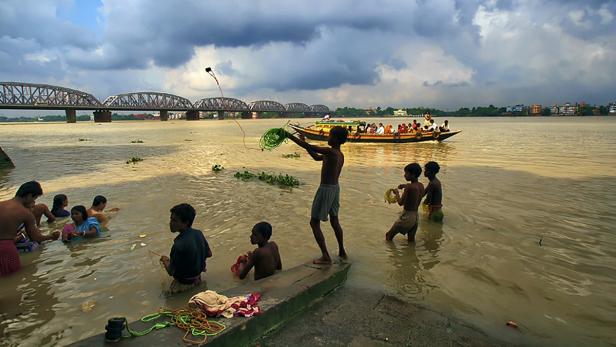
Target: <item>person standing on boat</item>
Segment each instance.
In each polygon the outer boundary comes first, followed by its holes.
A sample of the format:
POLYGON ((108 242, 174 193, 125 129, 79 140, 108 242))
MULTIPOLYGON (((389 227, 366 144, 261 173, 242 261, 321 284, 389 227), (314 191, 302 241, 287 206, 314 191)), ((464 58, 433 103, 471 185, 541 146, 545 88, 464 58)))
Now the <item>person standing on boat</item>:
POLYGON ((432 117, 430 113, 431 112, 427 112, 423 114, 424 118, 424 127, 428 126, 428 128, 431 124, 432 117))
POLYGON ((339 248, 339 258, 347 259, 347 254, 344 248, 343 241, 343 231, 340 225, 338 215, 340 205, 339 200, 340 195, 339 178, 341 172, 344 164, 344 155, 339 147, 346 142, 348 134, 347 129, 337 126, 332 128, 329 134, 328 144, 330 147, 313 146, 302 140, 287 132, 287 137, 301 147, 305 149, 314 160, 318 161, 322 161, 321 178, 320 185, 316 193, 312 206, 310 224, 312 230, 316 241, 322 253, 320 258, 313 260, 314 264, 331 264, 332 261, 327 249, 325 241, 320 225, 320 221, 327 221, 329 216, 330 222, 335 234, 339 248))

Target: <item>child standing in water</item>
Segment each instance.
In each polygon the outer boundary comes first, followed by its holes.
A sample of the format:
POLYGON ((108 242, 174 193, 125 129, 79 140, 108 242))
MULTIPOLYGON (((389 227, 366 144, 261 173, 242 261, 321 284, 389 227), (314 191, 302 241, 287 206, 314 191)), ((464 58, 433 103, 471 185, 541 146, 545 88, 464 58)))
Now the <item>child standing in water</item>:
POLYGON ((423 203, 427 206, 428 212, 428 219, 437 222, 442 222, 444 217, 442 210, 442 186, 440 181, 435 175, 440 171, 440 167, 438 163, 433 161, 431 161, 425 164, 425 168, 424 175, 429 179, 429 183, 424 193, 426 197, 423 203))
POLYGON ((421 174, 422 170, 421 166, 417 163, 408 164, 404 169, 404 178, 411 183, 400 185, 393 191, 397 201, 400 206, 404 206, 402 213, 398 219, 386 234, 386 241, 392 241, 395 235, 399 233, 407 236, 409 244, 415 242, 415 236, 418 225, 418 209, 421 199, 424 194, 424 187, 422 183, 418 182, 418 179, 421 174), (404 189, 401 197, 398 189, 404 189))
POLYGON ((248 254, 245 261, 239 265, 239 275, 240 279, 244 279, 253 267, 255 268, 254 276, 254 280, 258 280, 273 275, 278 270, 282 270, 282 265, 277 244, 269 240, 272 234, 272 226, 266 222, 260 222, 253 227, 250 238, 251 244, 257 244, 258 248, 248 254))
POLYGON ((339 177, 344 164, 344 155, 339 147, 346 142, 348 134, 347 130, 339 125, 331 129, 329 134, 328 143, 329 147, 313 146, 287 132, 287 137, 300 146, 307 150, 308 154, 316 161, 322 161, 321 178, 320 185, 317 191, 313 202, 311 214, 310 225, 317 243, 322 253, 320 258, 313 260, 314 264, 331 264, 332 260, 328 252, 324 237, 320 225, 320 221, 327 221, 329 215, 331 225, 334 231, 339 247, 339 256, 345 260, 347 256, 343 243, 343 231, 338 219, 338 215, 340 204, 339 200, 340 194, 339 177))

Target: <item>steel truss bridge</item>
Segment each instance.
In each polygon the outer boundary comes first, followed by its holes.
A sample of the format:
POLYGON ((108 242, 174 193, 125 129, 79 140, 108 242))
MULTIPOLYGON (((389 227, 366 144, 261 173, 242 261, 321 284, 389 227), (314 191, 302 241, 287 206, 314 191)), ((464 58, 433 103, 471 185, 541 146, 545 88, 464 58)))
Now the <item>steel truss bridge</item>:
POLYGON ((30 109, 50 110, 61 109, 66 110, 67 119, 74 115, 76 110, 95 110, 94 114, 109 114, 110 121, 110 111, 161 111, 161 116, 169 111, 184 111, 193 115, 201 111, 209 111, 221 113, 228 112, 258 112, 299 113, 319 115, 331 112, 326 105, 309 105, 301 103, 289 103, 285 105, 272 100, 261 100, 248 103, 235 98, 221 97, 205 98, 192 102, 186 98, 172 94, 156 92, 136 92, 109 96, 102 102, 91 94, 78 90, 53 85, 16 82, 0 82, 0 109, 30 109))

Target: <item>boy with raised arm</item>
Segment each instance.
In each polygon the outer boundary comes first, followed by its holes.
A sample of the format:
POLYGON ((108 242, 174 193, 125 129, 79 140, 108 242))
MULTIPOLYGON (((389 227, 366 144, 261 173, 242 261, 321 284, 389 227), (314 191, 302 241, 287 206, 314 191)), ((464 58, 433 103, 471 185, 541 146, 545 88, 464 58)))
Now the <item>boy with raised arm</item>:
POLYGON ((418 208, 421 200, 424 194, 424 187, 422 183, 418 182, 418 179, 421 174, 422 170, 421 166, 417 163, 408 164, 404 169, 404 178, 411 183, 399 185, 397 189, 393 189, 398 204, 403 207, 403 211, 398 219, 386 234, 386 241, 392 241, 395 235, 399 233, 407 236, 409 244, 415 242, 415 235, 417 231, 418 223, 418 208), (401 197, 398 189, 404 190, 401 197))
POLYGON ((339 147, 346 142, 348 134, 347 129, 337 126, 331 129, 329 134, 328 143, 329 147, 324 147, 311 145, 299 138, 287 132, 287 137, 306 150, 315 161, 322 161, 321 178, 320 185, 316 193, 312 206, 310 224, 312 230, 316 241, 322 253, 320 258, 313 260, 314 264, 331 264, 332 260, 328 252, 324 237, 320 225, 320 221, 327 221, 329 215, 331 225, 334 231, 339 247, 339 256, 345 260, 347 256, 343 243, 343 231, 340 225, 338 215, 340 204, 339 200, 340 194, 339 177, 344 164, 344 155, 339 147))

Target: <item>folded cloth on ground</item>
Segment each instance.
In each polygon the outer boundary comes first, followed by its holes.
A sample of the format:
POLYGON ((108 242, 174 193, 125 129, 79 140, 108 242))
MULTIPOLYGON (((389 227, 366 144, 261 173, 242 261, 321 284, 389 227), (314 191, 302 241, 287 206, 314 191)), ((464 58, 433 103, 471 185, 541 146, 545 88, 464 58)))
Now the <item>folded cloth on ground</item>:
POLYGON ((250 317, 261 313, 260 308, 256 305, 261 296, 259 293, 255 293, 245 296, 226 297, 214 291, 208 290, 199 293, 190 298, 188 305, 189 307, 199 309, 208 316, 213 317, 222 316, 226 318, 230 318, 234 316, 239 316, 250 317))

